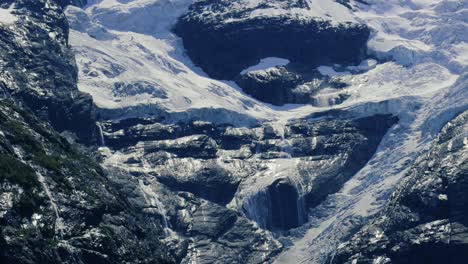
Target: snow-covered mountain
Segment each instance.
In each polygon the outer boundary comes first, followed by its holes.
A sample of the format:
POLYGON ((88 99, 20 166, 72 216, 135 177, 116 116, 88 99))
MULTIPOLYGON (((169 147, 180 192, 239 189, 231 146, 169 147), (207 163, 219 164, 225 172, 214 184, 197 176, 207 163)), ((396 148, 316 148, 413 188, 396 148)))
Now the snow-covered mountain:
MULTIPOLYGON (((449 160, 457 172, 448 186, 454 186, 466 176, 466 112, 468 108, 468 84, 466 71, 468 62, 467 25, 468 2, 461 0, 365 0, 102 0, 74 1, 39 0, 8 1, 0 5, 0 61, 2 96, 44 119, 70 141, 86 144, 107 173, 102 184, 109 187, 110 196, 123 197, 130 209, 103 210, 101 220, 78 231, 70 213, 82 210, 66 203, 68 196, 55 189, 56 177, 35 160, 24 162, 45 172, 40 181, 54 187, 43 191, 50 199, 48 206, 60 221, 65 236, 52 235, 70 256, 69 263, 98 261, 151 263, 158 260, 183 263, 401 263, 401 256, 417 256, 418 236, 422 234, 431 241, 443 241, 448 234, 464 231, 466 210, 456 210, 460 216, 455 229, 445 224, 443 236, 428 227, 422 231, 413 226, 456 219, 449 214, 433 217, 430 197, 452 201, 435 182, 441 170, 418 171, 438 164, 442 171, 451 171, 442 164, 449 160), (398 218, 407 207, 418 220, 398 235, 392 219, 405 222, 406 218, 398 218), (141 259, 133 252, 137 236, 142 236, 141 259), (412 194, 428 206, 428 210, 416 210, 412 194), (152 244, 145 231, 154 233, 156 251, 146 252, 152 244), (124 230, 121 236, 108 236, 108 228, 124 230), (410 184, 415 182, 422 186, 408 190, 410 184), (119 242, 127 238, 132 241, 128 246, 119 242), (376 244, 363 252, 365 243, 376 244), (87 249, 94 258, 86 259, 87 249)), ((0 219, 12 208, 9 196, 2 195, 0 201, 0 219)), ((24 149, 10 138, 5 149, 24 149)), ((455 251, 468 245, 460 234, 455 251)), ((11 155, 22 162, 23 152, 13 151, 11 155)), ((23 120, 25 130, 36 130, 23 120)), ((29 218, 42 216, 38 211, 29 218)), ((12 259, 15 254, 1 253, 12 259)), ((440 250, 441 259, 447 252, 440 250)))
MULTIPOLYGON (((232 80, 220 81, 211 79, 191 62, 185 53, 181 39, 171 32, 179 16, 186 12, 193 1, 166 1, 162 0, 121 2, 108 0, 91 2, 83 9, 68 7, 67 13, 71 26, 70 43, 75 51, 79 68, 79 90, 90 93, 99 107, 106 110, 116 109, 130 116, 162 111, 175 115, 180 112, 193 113, 207 121, 228 115, 231 111, 247 120, 253 119, 282 120, 304 116, 324 109, 306 105, 289 105, 277 107, 257 101, 244 93, 232 80), (225 112, 213 116, 213 112, 225 112)), ((335 16, 357 19, 373 26, 369 53, 383 61, 371 69, 356 70, 361 74, 351 74, 352 70, 342 67, 332 71, 333 75, 347 84, 345 90, 325 89, 317 94, 317 99, 327 102, 327 98, 342 92, 350 96, 339 108, 371 101, 379 101, 407 96, 428 94, 454 83, 458 74, 463 73, 463 34, 449 43, 440 41, 448 38, 420 30, 421 25, 410 25, 414 17, 420 17, 420 23, 435 23, 451 13, 445 2, 431 6, 427 3, 420 8, 393 4, 394 8, 387 2, 370 5, 358 4, 354 12, 332 1, 315 1, 309 6, 305 0, 301 7, 294 7, 292 11, 285 12, 284 16, 291 16, 300 21, 305 20, 302 16, 297 17, 296 12, 303 13, 307 18, 319 16, 319 20, 332 21, 335 16), (323 2, 321 12, 316 11, 315 7, 323 2), (456 50, 455 56, 445 54, 451 50, 456 50), (397 60, 386 62, 390 57, 397 60), (378 15, 385 9, 388 13, 378 15)), ((453 28, 438 33, 457 37, 456 31, 463 23, 461 14, 459 19, 452 17, 453 28)), ((248 1, 248 5, 241 1, 242 9, 252 9, 262 1, 248 1)), ((279 5, 260 10, 284 10, 284 6, 279 5)), ((267 12, 263 15, 261 11, 256 16, 277 17, 275 13, 267 12)), ((233 1, 222 10, 233 8, 232 12, 238 12, 233 1)), ((226 19, 220 23, 234 23, 226 19)), ((272 54, 266 57, 276 57, 272 54)), ((106 113, 117 111, 102 111, 106 113)))

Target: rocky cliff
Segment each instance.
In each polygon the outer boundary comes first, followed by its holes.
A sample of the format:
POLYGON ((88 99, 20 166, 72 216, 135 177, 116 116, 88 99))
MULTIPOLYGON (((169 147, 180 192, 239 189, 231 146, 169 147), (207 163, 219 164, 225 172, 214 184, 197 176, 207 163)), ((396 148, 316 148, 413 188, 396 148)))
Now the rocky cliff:
POLYGON ((159 181, 174 191, 185 191, 218 204, 225 205, 229 203, 263 228, 285 230, 302 225, 306 220, 307 210, 314 207, 329 194, 335 192, 370 159, 386 132, 398 119, 388 115, 377 115, 370 117, 353 119, 335 118, 331 116, 321 121, 307 120, 294 122, 280 126, 269 124, 253 128, 237 128, 228 124, 221 126, 207 122, 196 121, 188 123, 168 124, 160 123, 155 120, 125 120, 100 123, 103 130, 103 141, 116 155, 109 157, 109 163, 118 158, 118 163, 124 163, 128 169, 153 174, 159 181), (292 170, 262 179, 264 184, 256 184, 273 163, 283 163, 292 170), (250 195, 243 194, 247 190, 251 190, 250 195))
POLYGON ((38 116, 51 122, 54 128, 61 132, 66 130, 74 133, 79 141, 88 144, 92 144, 96 129, 94 125, 94 108, 92 100, 89 95, 79 92, 77 88, 77 72, 74 57, 68 46, 68 36, 69 32, 68 23, 61 7, 54 1, 36 1, 22 0, 20 1, 3 1, 0 7, 10 11, 14 19, 11 24, 0 24, 0 58, 2 65, 0 76, 0 87, 4 93, 22 101, 38 116))
POLYGON ((86 149, 68 142, 55 130, 72 132, 68 137, 71 141, 92 143, 96 128, 93 118, 93 105, 90 97, 79 92, 76 85, 76 69, 73 55, 67 47, 68 30, 67 22, 58 3, 50 1, 25 1, 3 1, 1 7, 9 11, 12 18, 9 25, 4 19, 0 25, 0 59, 1 63, 0 84, 2 91, 0 104, 0 263, 170 263, 175 261, 158 237, 164 237, 161 213, 142 214, 140 208, 131 202, 120 187, 109 180, 114 173, 106 172, 86 149))
POLYGON ((338 23, 330 18, 318 16, 314 11, 314 6, 310 6, 308 1, 301 0, 289 1, 219 1, 206 0, 195 2, 190 8, 189 12, 180 18, 174 30, 183 38, 185 48, 193 61, 212 77, 220 79, 232 79, 244 69, 259 62, 262 58, 273 57, 287 58, 291 61, 310 65, 358 63, 365 53, 369 31, 366 26, 353 21, 345 21, 338 23), (312 14, 307 14, 308 10, 312 10, 312 14))
POLYGON ((420 156, 408 174, 393 193, 389 202, 385 209, 347 242, 339 246, 336 255, 331 259, 332 263, 460 263, 467 258, 468 241, 466 236, 468 220, 466 187, 468 183, 468 158, 467 154, 468 118, 468 112, 464 112, 444 127, 428 152, 420 156))

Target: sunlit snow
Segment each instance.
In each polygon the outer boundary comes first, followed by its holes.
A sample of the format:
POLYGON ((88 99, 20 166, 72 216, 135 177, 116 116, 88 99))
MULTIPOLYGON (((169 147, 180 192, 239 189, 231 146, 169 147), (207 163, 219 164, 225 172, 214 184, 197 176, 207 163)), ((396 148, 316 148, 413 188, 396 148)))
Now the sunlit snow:
POLYGON ((290 61, 286 59, 273 57, 268 57, 270 58, 265 58, 260 61, 258 65, 251 66, 241 72, 241 74, 245 74, 250 72, 257 71, 265 70, 279 66, 284 66, 290 63, 290 61))
MULTIPOLYGON (((180 38, 172 34, 170 30, 177 18, 187 10, 193 0, 141 0, 127 1, 106 0, 92 2, 83 10, 73 7, 67 8, 67 13, 72 29, 70 33, 70 43, 75 51, 79 70, 79 89, 92 95, 95 102, 101 109, 126 109, 118 114, 137 115, 162 111, 177 113, 185 112, 184 119, 192 113, 210 121, 220 121, 216 116, 222 110, 228 115, 231 111, 244 116, 244 119, 283 120, 298 118, 324 109, 306 105, 288 105, 277 107, 256 100, 245 94, 233 82, 213 80, 195 66, 185 54, 180 38)), ((419 95, 430 96, 430 93, 443 88, 455 81, 456 76, 428 55, 423 66, 400 67, 398 63, 390 62, 371 67, 370 71, 357 75, 349 76, 351 83, 346 92, 352 95, 342 104, 331 108, 343 108, 368 101, 379 101, 402 96, 419 95), (431 68, 430 73, 418 72, 423 68, 431 68)), ((378 19, 377 11, 365 10, 357 14, 373 23, 381 23, 389 18, 378 19)), ((402 57, 405 53, 375 49, 371 51, 385 56, 395 54, 402 57)), ((313 1, 313 5, 326 4, 330 1, 313 1)), ((405 60, 414 60, 411 56, 405 60)))
POLYGON ((11 13, 13 11, 14 7, 13 3, 8 9, 6 9, 0 8, 0 24, 11 24, 15 23, 18 19, 19 18, 15 15, 11 13))

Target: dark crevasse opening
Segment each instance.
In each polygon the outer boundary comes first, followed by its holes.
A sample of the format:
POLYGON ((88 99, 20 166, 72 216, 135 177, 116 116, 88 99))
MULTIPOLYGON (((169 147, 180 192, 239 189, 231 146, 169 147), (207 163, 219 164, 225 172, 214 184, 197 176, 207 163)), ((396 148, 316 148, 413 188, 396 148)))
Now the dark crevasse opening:
POLYGON ((289 229, 297 227, 303 224, 306 219, 306 215, 304 211, 303 205, 296 189, 292 184, 287 181, 280 179, 275 182, 270 186, 268 188, 268 194, 270 198, 271 206, 271 229, 289 229))

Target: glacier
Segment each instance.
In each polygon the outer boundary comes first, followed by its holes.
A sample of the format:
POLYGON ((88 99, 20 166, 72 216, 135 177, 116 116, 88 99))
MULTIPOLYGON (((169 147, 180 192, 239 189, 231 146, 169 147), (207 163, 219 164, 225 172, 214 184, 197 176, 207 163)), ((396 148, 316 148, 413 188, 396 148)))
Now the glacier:
MULTIPOLYGON (((211 79, 192 63, 186 55, 180 39, 171 32, 171 26, 175 24, 178 17, 187 10, 192 1, 165 1, 161 0, 124 2, 107 0, 90 2, 84 9, 68 6, 67 15, 71 25, 70 42, 75 52, 79 69, 79 89, 92 95, 95 103, 102 109, 119 109, 120 115, 141 115, 161 111, 171 113, 198 111, 196 113, 215 110, 219 112, 230 111, 259 120, 287 120, 293 118, 299 118, 324 109, 305 105, 289 105, 277 107, 257 101, 246 95, 232 81, 219 81, 211 79), (120 93, 116 93, 116 84, 127 86, 120 93)), ((383 100, 390 98, 424 94, 447 87, 455 81, 458 72, 448 69, 449 65, 441 65, 429 53, 422 62, 408 67, 401 61, 391 61, 379 64, 376 68, 355 76, 349 76, 352 82, 347 91, 351 96, 344 104, 335 107, 343 108, 365 102, 383 100), (414 78, 415 72, 421 75, 414 78)), ((401 52, 399 47, 408 48, 413 46, 396 41, 393 48, 368 45, 371 50, 383 58, 389 56, 398 57, 401 52)), ((355 14, 364 17, 372 11, 362 11, 355 14)), ((410 51, 417 57, 427 53, 418 53, 419 49, 410 51)), ((377 34, 369 42, 384 38, 377 34)), ((439 49, 435 42, 433 50, 439 49)), ((454 43, 456 47, 463 45, 454 43)), ((373 22, 372 17, 367 19, 373 22)), ((379 23, 384 23, 383 19, 379 23)))
MULTIPOLYGON (((357 117, 375 114, 392 114, 399 117, 400 122, 389 130, 372 159, 335 194, 331 195, 308 215, 308 221, 299 227, 277 236, 287 249, 276 259, 276 263, 323 263, 345 237, 381 209, 392 190, 404 175, 414 159, 426 150, 442 126, 461 111, 468 109, 468 84, 466 71, 468 63, 468 33, 465 19, 468 12, 466 1, 428 0, 389 1, 367 0, 368 4, 350 0, 351 10, 330 0, 308 1, 313 11, 296 10, 284 11, 281 6, 252 12, 252 16, 274 16, 292 12, 305 19, 315 18, 330 19, 334 22, 358 21, 370 26, 371 36, 368 42, 368 58, 358 66, 324 65, 317 69, 323 76, 335 76, 349 84, 343 91, 350 96, 341 104, 331 105, 327 102, 334 97, 333 91, 321 91, 322 102, 316 106, 296 104, 276 106, 253 99, 231 80, 216 80, 211 78, 192 62, 185 52, 181 39, 171 29, 194 1, 190 0, 136 0, 130 1, 92 0, 83 8, 70 6, 65 10, 71 26, 70 41, 79 68, 78 89, 91 95, 103 118, 120 119, 161 115, 174 122, 195 119, 221 124, 227 120, 239 127, 268 123, 277 130, 283 130, 289 121, 309 117, 314 114, 334 110, 346 110, 349 116, 357 117)), ((227 207, 239 211, 244 208, 248 215, 258 223, 264 222, 261 205, 266 186, 287 173, 299 190, 303 184, 297 173, 298 163, 287 156, 287 144, 283 144, 286 157, 271 160, 266 169, 241 184, 240 189, 227 207)), ((244 71, 269 69, 289 64, 285 59, 265 60, 260 64, 244 71)), ((126 154, 104 148, 107 153, 106 164, 122 164, 126 154)), ((247 4, 255 6, 261 1, 248 0, 247 4)), ((187 161, 185 166, 200 166, 195 162, 187 161)))

